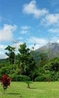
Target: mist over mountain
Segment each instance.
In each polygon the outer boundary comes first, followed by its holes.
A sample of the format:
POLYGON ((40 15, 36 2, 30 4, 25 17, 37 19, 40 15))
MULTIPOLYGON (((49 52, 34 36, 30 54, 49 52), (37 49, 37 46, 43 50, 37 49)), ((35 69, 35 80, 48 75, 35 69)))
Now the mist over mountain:
POLYGON ((49 43, 36 50, 35 51, 36 56, 38 59, 37 55, 38 57, 40 53, 42 53, 46 54, 49 59, 51 59, 55 57, 58 57, 59 55, 59 43, 55 42, 53 43, 49 43))

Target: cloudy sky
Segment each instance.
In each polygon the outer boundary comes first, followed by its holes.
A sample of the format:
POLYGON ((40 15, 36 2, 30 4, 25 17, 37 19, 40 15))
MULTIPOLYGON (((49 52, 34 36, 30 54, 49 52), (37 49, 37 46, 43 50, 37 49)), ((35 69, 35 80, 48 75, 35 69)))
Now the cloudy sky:
POLYGON ((24 43, 22 42, 26 42, 26 43, 29 48, 33 47, 34 43, 35 45, 36 43, 35 48, 36 49, 44 45, 50 41, 51 42, 59 42, 59 14, 59 0, 0 0, 0 58, 4 58, 6 57, 4 48, 8 45, 12 45, 13 46, 18 47, 18 45, 24 43))

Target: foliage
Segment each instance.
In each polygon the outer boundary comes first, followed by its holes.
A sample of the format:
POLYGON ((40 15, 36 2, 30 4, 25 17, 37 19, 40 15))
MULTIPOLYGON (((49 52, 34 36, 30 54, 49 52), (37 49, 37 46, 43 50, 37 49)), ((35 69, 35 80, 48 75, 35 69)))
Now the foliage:
POLYGON ((47 55, 43 53, 40 53, 39 56, 40 60, 39 61, 39 66, 42 67, 46 64, 47 60, 47 55))
POLYGON ((35 81, 46 81, 46 77, 43 75, 37 77, 36 76, 35 81))
POLYGON ((30 77, 26 76, 27 75, 23 75, 11 74, 13 75, 8 75, 10 76, 12 81, 30 81, 30 77))
POLYGON ((8 46, 4 49, 9 51, 5 53, 9 58, 10 64, 14 64, 15 56, 15 52, 14 54, 15 48, 14 47, 8 46))
POLYGON ((3 75, 1 80, 2 86, 3 84, 3 88, 5 91, 8 87, 9 85, 10 87, 10 83, 11 79, 6 75, 3 75))
POLYGON ((56 61, 55 63, 51 63, 51 64, 50 70, 53 71, 57 71, 55 72, 59 71, 59 65, 56 61))
POLYGON ((34 80, 37 81, 59 81, 59 57, 55 57, 57 58, 47 60, 47 58, 46 54, 42 53, 37 54, 37 51, 33 51, 32 49, 32 51, 28 48, 27 47, 26 43, 24 43, 20 45, 19 48, 19 54, 15 56, 15 48, 10 46, 7 46, 6 49, 7 50, 9 51, 6 53, 8 55, 9 59, 8 58, 3 60, 0 60, 0 80, 1 78, 4 74, 6 74, 11 77, 13 81, 24 81, 24 80, 26 81, 31 79, 33 82, 34 80), (16 56, 16 61, 15 59, 16 56), (14 55, 13 53, 14 51, 14 55), (39 59, 38 57, 39 55, 39 59), (29 77, 30 79, 28 79, 29 77))
POLYGON ((27 88, 30 88, 30 83, 31 85, 32 81, 25 81, 27 85, 27 88))
POLYGON ((31 56, 31 52, 29 48, 28 49, 25 42, 24 44, 20 45, 19 50, 19 54, 18 54, 20 65, 20 74, 30 76, 31 73, 35 71, 36 64, 34 59, 32 55, 31 56))

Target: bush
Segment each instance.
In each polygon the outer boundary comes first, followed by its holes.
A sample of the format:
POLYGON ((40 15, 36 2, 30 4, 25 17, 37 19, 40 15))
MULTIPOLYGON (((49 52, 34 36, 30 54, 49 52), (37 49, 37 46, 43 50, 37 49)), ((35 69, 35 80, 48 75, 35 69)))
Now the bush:
POLYGON ((46 74, 42 74, 35 78, 35 81, 43 81, 50 82, 50 74, 48 73, 44 73, 46 74))
POLYGON ((51 81, 58 81, 59 79, 59 72, 51 72, 50 75, 51 81))
POLYGON ((10 76, 12 81, 30 81, 30 77, 29 77, 25 75, 21 75, 11 74, 13 75, 8 75, 10 76))
POLYGON ((4 91, 5 90, 9 87, 7 86, 10 86, 11 79, 6 75, 3 75, 1 81, 4 91))
POLYGON ((8 74, 9 73, 9 69, 6 67, 2 67, 0 70, 0 74, 4 75, 2 74, 8 74))
POLYGON ((30 83, 31 85, 32 81, 26 81, 27 87, 28 88, 30 88, 30 83))
POLYGON ((37 77, 36 76, 35 81, 46 81, 46 77, 43 75, 37 77))
POLYGON ((0 76, 0 80, 1 82, 2 75, 1 73, 0 76))

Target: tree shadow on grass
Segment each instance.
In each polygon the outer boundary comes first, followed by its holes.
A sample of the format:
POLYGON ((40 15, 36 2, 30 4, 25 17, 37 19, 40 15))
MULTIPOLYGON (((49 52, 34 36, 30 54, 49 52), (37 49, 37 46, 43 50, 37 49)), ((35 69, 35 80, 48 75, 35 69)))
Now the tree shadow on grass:
POLYGON ((19 93, 6 93, 9 95, 19 95, 20 97, 21 98, 22 98, 22 95, 19 93))
POLYGON ((30 87, 30 89, 36 89, 38 88, 30 87))

